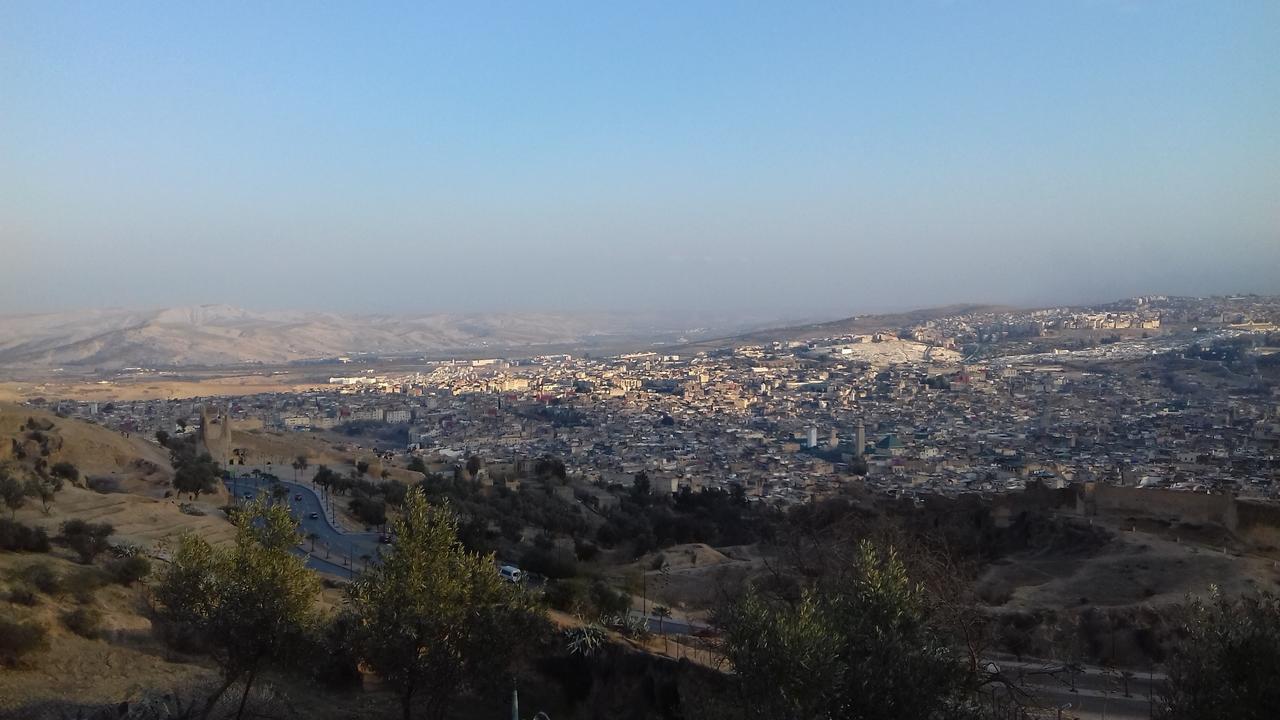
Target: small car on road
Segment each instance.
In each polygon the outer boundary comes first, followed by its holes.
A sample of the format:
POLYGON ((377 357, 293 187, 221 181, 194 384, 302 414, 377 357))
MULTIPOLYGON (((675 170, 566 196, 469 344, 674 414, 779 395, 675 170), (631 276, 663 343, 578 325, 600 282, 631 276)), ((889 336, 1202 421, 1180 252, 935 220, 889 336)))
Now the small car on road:
POLYGON ((302 501, 303 497, 301 493, 298 493, 294 495, 294 500, 297 501, 302 501))
POLYGON ((311 512, 309 517, 312 519, 319 519, 319 513, 317 512, 311 512))

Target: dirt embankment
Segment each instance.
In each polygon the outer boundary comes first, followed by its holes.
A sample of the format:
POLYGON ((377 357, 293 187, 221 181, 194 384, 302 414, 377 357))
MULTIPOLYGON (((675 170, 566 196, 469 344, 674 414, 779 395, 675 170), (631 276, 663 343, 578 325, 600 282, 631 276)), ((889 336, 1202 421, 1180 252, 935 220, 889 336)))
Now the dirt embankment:
POLYGON ((26 585, 22 579, 32 565, 43 565, 59 577, 66 588, 75 585, 77 576, 101 571, 96 568, 83 566, 55 554, 0 553, 0 614, 22 621, 35 621, 49 629, 49 647, 20 667, 0 670, 0 713, 12 712, 34 703, 59 701, 92 704, 113 703, 132 696, 141 688, 174 689, 212 678, 215 673, 205 665, 178 658, 162 647, 153 634, 141 585, 127 588, 110 583, 93 591, 87 602, 68 589, 37 593, 34 607, 8 601, 10 589, 26 585), (61 619, 69 612, 83 608, 101 614, 98 639, 83 638, 68 629, 61 619))

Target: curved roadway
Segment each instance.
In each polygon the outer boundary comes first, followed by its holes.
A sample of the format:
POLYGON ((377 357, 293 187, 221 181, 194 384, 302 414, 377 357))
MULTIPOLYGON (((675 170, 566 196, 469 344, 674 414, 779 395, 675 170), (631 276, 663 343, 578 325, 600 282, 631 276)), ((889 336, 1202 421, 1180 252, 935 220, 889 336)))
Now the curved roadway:
POLYGON ((245 475, 223 481, 238 504, 254 499, 260 492, 270 501, 270 489, 276 481, 288 491, 287 502, 291 513, 298 521, 304 540, 294 551, 307 558, 308 567, 330 574, 349 577, 365 565, 364 555, 374 560, 380 556, 379 532, 346 532, 336 526, 327 512, 319 493, 309 485, 285 480, 269 481, 245 475), (312 542, 309 538, 313 533, 316 537, 314 544, 315 551, 311 553, 312 542))

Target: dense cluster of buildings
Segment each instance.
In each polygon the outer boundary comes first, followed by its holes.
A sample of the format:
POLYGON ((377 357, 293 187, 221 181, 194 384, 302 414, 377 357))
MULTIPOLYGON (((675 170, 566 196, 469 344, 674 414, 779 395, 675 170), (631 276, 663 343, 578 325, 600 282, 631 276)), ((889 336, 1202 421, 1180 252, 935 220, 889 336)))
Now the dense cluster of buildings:
MULTIPOLYGON (((624 483, 643 471, 657 490, 741 487, 750 497, 769 503, 800 503, 855 481, 894 495, 1017 491, 1034 479, 1051 486, 1085 482, 1271 497, 1280 489, 1280 384, 1225 371, 1202 372, 1175 349, 1201 341, 1175 335, 1125 340, 1143 360, 1108 365, 1086 351, 963 360, 958 353, 936 353, 975 329, 974 319, 951 318, 883 337, 842 337, 729 348, 687 356, 640 353, 593 359, 565 355, 430 363, 412 373, 392 375, 361 371, 308 392, 250 396, 220 401, 236 428, 335 433, 365 424, 403 427, 395 452, 516 464, 546 455, 561 458, 580 485, 624 483), (887 355, 880 346, 918 346, 925 340, 926 352, 887 355), (935 345, 929 338, 940 331, 950 334, 935 345)), ((126 430, 180 432, 196 423, 200 400, 64 405, 63 409, 126 430)), ((1153 322, 1168 305, 1140 299, 1133 308, 1059 316, 1005 318, 1006 325, 1042 322, 1153 322)), ((1255 331, 1221 327, 1222 338, 1255 331)))

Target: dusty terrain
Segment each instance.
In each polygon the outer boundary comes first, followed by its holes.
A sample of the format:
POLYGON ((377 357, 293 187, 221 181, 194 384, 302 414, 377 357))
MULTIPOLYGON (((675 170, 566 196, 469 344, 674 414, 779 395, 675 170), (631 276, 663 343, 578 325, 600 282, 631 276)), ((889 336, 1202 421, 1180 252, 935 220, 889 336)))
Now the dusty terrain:
POLYGON ((142 588, 109 585, 96 590, 91 606, 102 612, 102 637, 88 640, 69 631, 59 620, 60 615, 81 605, 67 593, 54 596, 41 595, 38 606, 29 608, 16 605, 4 599, 25 566, 42 563, 65 577, 86 570, 68 559, 51 555, 0 553, 0 613, 22 620, 37 619, 50 629, 49 648, 26 667, 0 670, 0 713, 34 702, 56 700, 89 703, 110 703, 135 695, 140 688, 174 688, 213 677, 211 668, 172 656, 153 639, 142 588))
POLYGON ((1204 595, 1212 583, 1230 594, 1263 589, 1276 589, 1280 574, 1269 559, 1199 542, 1194 537, 1173 538, 1114 522, 1115 538, 1096 553, 1077 555, 1047 554, 1019 554, 997 562, 984 573, 978 584, 996 597, 1009 596, 1000 606, 1008 610, 1064 609, 1087 604, 1102 607, 1179 604, 1189 595, 1204 595))
POLYGON ((126 437, 121 433, 80 421, 59 418, 51 413, 0 402, 0 461, 14 459, 14 441, 27 444, 33 455, 39 452, 38 444, 33 442, 20 428, 31 418, 37 419, 43 427, 51 425, 52 429, 43 432, 51 437, 49 462, 67 461, 76 465, 84 476, 114 475, 124 480, 166 485, 171 477, 167 452, 148 439, 136 436, 126 437))
POLYGON ((664 605, 671 609, 673 619, 705 623, 711 610, 737 594, 747 580, 758 576, 766 571, 764 559, 759 550, 753 547, 729 547, 717 549, 704 544, 688 544, 674 546, 645 556, 633 563, 613 569, 610 574, 631 588, 634 608, 640 610, 642 603, 641 588, 636 587, 637 579, 642 572, 645 578, 643 590, 650 610, 657 605, 664 605), (654 569, 660 556, 666 571, 654 569))
POLYGON ((18 512, 18 519, 28 525, 45 527, 52 537, 63 522, 71 518, 110 523, 115 529, 111 539, 115 543, 127 543, 150 550, 177 539, 181 534, 189 532, 201 536, 214 543, 230 542, 234 535, 234 528, 217 507, 226 503, 226 493, 211 497, 202 495, 197 503, 174 499, 157 499, 126 493, 101 494, 90 490, 68 486, 58 493, 47 516, 36 502, 18 512), (203 512, 205 515, 191 515, 181 509, 185 504, 191 512, 203 512))

